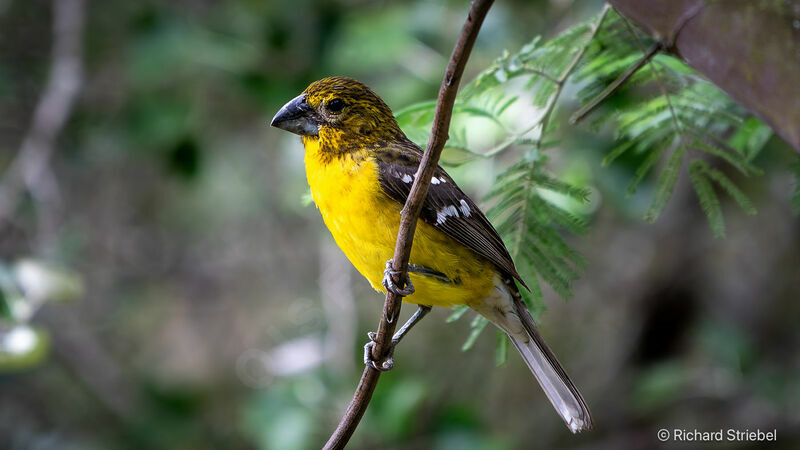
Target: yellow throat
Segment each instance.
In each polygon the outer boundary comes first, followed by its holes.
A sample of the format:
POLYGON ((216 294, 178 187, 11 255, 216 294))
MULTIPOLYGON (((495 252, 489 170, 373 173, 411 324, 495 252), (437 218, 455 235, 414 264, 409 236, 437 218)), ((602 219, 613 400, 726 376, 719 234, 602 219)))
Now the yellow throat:
MULTIPOLYGON (((380 188, 377 163, 367 151, 351 152, 333 158, 321 152, 319 139, 304 136, 306 174, 313 199, 335 241, 355 267, 370 283, 376 291, 386 292, 381 283, 385 262, 393 257, 402 206, 385 195, 380 188)), ((403 299, 412 303, 446 307, 463 304, 471 305, 479 303, 486 297, 494 286, 493 277, 495 270, 492 264, 424 222, 418 221, 410 263, 431 268, 447 275, 455 283, 446 283, 428 276, 410 275, 417 292, 403 299)))

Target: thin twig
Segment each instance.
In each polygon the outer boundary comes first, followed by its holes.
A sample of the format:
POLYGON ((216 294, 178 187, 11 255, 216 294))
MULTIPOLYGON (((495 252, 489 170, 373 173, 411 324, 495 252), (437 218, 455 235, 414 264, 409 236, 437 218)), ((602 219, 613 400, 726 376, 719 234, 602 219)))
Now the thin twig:
POLYGON ((53 40, 50 71, 45 89, 34 111, 31 127, 23 140, 18 154, 0 181, 0 224, 13 213, 24 190, 29 190, 36 198, 41 190, 41 177, 48 172, 47 164, 54 150, 55 141, 63 128, 70 114, 81 85, 83 75, 82 48, 85 0, 53 0, 53 40))
MULTIPOLYGON (((680 135, 680 145, 684 142, 685 133, 680 120, 679 120, 675 111, 671 100, 671 96, 662 79, 660 72, 652 60, 652 58, 648 58, 646 61, 653 72, 656 81, 660 90, 664 96, 667 103, 670 114, 677 131, 680 135)), ((644 52, 644 45, 628 19, 620 14, 630 34, 634 37, 636 44, 640 51, 644 52)))
POLYGON ((614 93, 632 76, 655 56, 662 47, 661 42, 655 42, 639 60, 631 66, 622 74, 605 88, 598 95, 572 115, 569 120, 572 125, 576 124, 597 107, 603 101, 614 93))
MULTIPOLYGON (((401 218, 392 266, 399 274, 395 282, 399 284, 406 277, 407 267, 416 226, 432 176, 447 138, 453 108, 459 84, 468 58, 483 21, 494 0, 474 0, 448 63, 439 92, 433 123, 432 131, 408 198, 401 214, 401 218)), ((365 412, 378 381, 380 372, 367 365, 352 399, 338 426, 325 445, 324 449, 341 449, 346 445, 365 412)), ((383 360, 390 348, 390 343, 399 315, 402 298, 389 290, 386 296, 383 311, 376 335, 372 356, 375 361, 383 360), (389 323, 387 316, 394 319, 389 323)))
POLYGON ((553 76, 542 70, 532 67, 525 65, 521 70, 535 75, 540 76, 550 81, 555 84, 559 84, 560 83, 559 79, 553 76))
POLYGON ((589 36, 586 42, 575 54, 570 62, 559 77, 556 86, 556 91, 550 99, 546 107, 545 113, 540 120, 541 128, 540 143, 544 136, 546 128, 548 124, 556 103, 562 91, 567 79, 576 67, 590 44, 593 40, 599 30, 611 6, 606 3, 597 21, 592 28, 589 36))

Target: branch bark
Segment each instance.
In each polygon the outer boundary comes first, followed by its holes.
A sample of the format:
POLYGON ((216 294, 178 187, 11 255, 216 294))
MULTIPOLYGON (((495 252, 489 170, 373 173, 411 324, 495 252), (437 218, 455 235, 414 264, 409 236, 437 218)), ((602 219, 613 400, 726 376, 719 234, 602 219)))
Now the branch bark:
POLYGON ((47 171, 47 164, 54 150, 55 142, 70 115, 73 105, 81 86, 83 77, 82 48, 85 0, 53 0, 53 28, 51 65, 46 86, 34 112, 31 127, 21 143, 20 151, 0 181, 0 223, 14 212, 21 195, 26 188, 36 197, 42 197, 41 191, 46 188, 40 180, 47 171))
MULTIPOLYGON (((433 128, 408 198, 401 214, 401 218, 392 266, 393 270, 401 272, 394 281, 399 285, 406 276, 412 243, 417 221, 427 194, 431 179, 448 136, 450 121, 458 89, 465 66, 483 21, 494 0, 473 0, 468 15, 447 65, 438 96, 433 123, 433 128)), ((367 408, 381 373, 367 365, 349 405, 338 426, 323 449, 340 449, 345 447, 367 408)), ((389 291, 386 296, 373 350, 374 361, 381 361, 387 355, 400 311, 402 298, 389 291), (394 318, 390 323, 388 317, 394 318)))

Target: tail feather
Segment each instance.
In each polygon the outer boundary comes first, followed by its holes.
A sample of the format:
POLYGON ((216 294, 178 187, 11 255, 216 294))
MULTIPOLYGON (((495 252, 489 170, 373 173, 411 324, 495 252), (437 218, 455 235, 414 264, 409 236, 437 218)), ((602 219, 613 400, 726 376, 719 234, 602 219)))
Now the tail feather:
POLYGON ((496 274, 494 290, 482 302, 471 307, 506 332, 532 372, 551 403, 573 433, 592 428, 593 424, 591 414, 582 396, 540 334, 513 281, 496 274))
POLYGON ((515 302, 518 315, 529 337, 526 343, 517 337, 507 333, 517 349, 536 378, 551 403, 573 433, 592 428, 593 424, 591 414, 582 396, 542 337, 527 309, 521 301, 515 302))

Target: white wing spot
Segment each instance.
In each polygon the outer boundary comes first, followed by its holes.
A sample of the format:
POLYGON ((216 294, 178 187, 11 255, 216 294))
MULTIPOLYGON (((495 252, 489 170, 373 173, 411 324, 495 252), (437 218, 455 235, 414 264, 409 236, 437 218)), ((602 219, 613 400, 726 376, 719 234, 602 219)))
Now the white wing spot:
POLYGON ((413 179, 409 174, 404 174, 402 178, 402 181, 406 183, 411 183, 413 179))
POLYGON ((443 224, 448 216, 459 217, 459 212, 456 207, 451 205, 452 206, 447 206, 443 208, 437 212, 437 224, 443 224))
POLYGON ((460 199, 460 210, 464 217, 469 217, 471 213, 470 207, 464 199, 460 199))
POLYGON ((431 184, 436 185, 437 185, 442 181, 439 178, 433 177, 431 179, 431 184))

